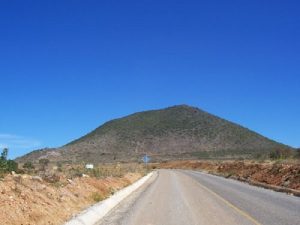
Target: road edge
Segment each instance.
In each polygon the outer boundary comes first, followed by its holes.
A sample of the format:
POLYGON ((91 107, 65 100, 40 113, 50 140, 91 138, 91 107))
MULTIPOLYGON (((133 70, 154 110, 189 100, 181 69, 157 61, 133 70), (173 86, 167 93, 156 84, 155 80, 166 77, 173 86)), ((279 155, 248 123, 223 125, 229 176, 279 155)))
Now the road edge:
POLYGON ((241 177, 233 176, 235 175, 229 176, 209 171, 201 171, 200 169, 200 172, 204 172, 209 174, 221 177, 238 181, 249 184, 250 185, 263 188, 265 189, 272 190, 276 192, 280 192, 292 195, 298 197, 300 197, 300 191, 299 191, 295 189, 286 188, 286 187, 272 185, 247 179, 241 177))
POLYGON ((140 179, 129 186, 115 193, 115 194, 108 198, 90 207, 78 214, 70 220, 65 223, 64 225, 92 225, 96 224, 100 220, 109 212, 123 200, 133 192, 143 185, 144 183, 150 179, 150 178, 154 173, 155 172, 150 172, 150 173, 140 179))

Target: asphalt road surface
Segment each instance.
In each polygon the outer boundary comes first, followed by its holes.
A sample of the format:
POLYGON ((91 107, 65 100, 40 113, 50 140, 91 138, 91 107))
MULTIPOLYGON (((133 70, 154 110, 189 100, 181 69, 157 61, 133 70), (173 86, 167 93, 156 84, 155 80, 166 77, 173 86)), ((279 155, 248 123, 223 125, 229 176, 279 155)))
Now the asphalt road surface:
POLYGON ((260 224, 267 225, 300 225, 300 198, 249 185, 238 181, 223 178, 198 172, 178 170, 159 170, 150 180, 121 203, 100 221, 98 225, 236 225, 256 225, 260 224))

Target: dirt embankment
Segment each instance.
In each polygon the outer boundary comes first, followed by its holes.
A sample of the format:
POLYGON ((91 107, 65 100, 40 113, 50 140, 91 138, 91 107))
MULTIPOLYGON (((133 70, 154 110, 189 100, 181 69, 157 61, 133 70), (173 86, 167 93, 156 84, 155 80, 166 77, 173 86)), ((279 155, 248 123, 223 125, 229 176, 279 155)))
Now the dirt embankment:
POLYGON ((116 191, 132 183, 142 176, 140 173, 128 173, 122 177, 109 177, 100 179, 89 177, 83 177, 72 179, 60 179, 60 181, 55 183, 48 183, 42 180, 40 177, 24 175, 9 175, 0 181, 0 224, 11 225, 55 225, 62 224, 71 217, 88 206, 107 197, 116 191))
MULTIPOLYGON (((263 163, 246 161, 229 161, 225 162, 207 161, 177 161, 173 162, 168 162, 159 164, 159 168, 168 168, 202 170, 227 177, 233 177, 233 178, 257 185, 264 186, 263 184, 275 186, 285 188, 292 189, 300 191, 300 163, 281 163, 267 162, 263 163)), ((278 191, 282 191, 279 188, 278 191)))

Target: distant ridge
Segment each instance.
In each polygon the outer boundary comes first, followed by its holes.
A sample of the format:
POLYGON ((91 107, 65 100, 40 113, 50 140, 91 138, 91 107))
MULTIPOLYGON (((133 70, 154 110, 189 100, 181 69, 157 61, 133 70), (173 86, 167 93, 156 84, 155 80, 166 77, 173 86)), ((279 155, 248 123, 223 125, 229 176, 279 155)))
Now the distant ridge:
POLYGON ((178 105, 163 109, 138 112, 122 118, 109 121, 105 123, 88 134, 57 149, 46 149, 34 151, 16 160, 20 162, 31 161, 37 161, 41 158, 48 158, 53 161, 74 162, 90 162, 97 163, 101 162, 130 161, 138 161, 142 155, 147 153, 155 160, 184 159, 211 158, 236 158, 240 157, 251 158, 259 154, 265 155, 274 150, 279 149, 291 149, 290 147, 276 142, 246 128, 213 115, 197 108, 186 105, 178 105))

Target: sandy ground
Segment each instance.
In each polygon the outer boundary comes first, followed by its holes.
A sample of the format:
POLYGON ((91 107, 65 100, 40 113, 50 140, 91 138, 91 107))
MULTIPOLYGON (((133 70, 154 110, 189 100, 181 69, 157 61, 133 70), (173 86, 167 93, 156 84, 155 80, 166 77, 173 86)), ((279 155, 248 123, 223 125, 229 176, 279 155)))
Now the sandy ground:
POLYGON ((137 173, 129 173, 122 177, 108 177, 103 179, 99 179, 88 177, 82 178, 77 178, 70 180, 66 179, 52 184, 45 182, 38 177, 34 177, 26 175, 7 175, 0 183, 0 223, 7 225, 44 225, 48 224, 55 225, 63 224, 67 220, 80 211, 94 203, 108 197, 116 191, 132 183, 142 176, 137 173))

